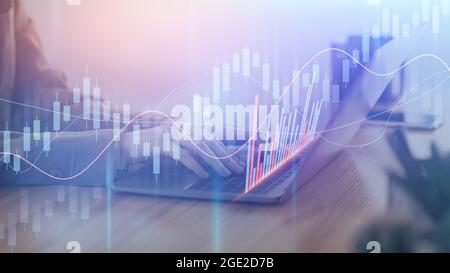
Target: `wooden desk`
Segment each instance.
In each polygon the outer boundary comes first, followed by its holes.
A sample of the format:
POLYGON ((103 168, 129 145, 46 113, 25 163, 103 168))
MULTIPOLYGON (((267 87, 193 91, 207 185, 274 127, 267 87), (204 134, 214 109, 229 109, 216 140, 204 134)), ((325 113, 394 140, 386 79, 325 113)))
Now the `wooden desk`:
MULTIPOLYGON (((8 229, 0 233, 0 252, 9 252, 13 250, 17 252, 67 252, 65 248, 68 241, 80 241, 83 252, 100 252, 104 251, 121 252, 205 252, 214 251, 237 252, 317 252, 326 251, 339 252, 352 250, 353 240, 358 231, 374 218, 386 212, 388 193, 387 179, 384 171, 387 167, 400 170, 400 166, 384 138, 374 144, 359 148, 346 149, 331 163, 283 204, 274 206, 224 203, 158 198, 116 193, 111 193, 110 200, 103 188, 101 200, 93 200, 93 188, 76 188, 77 195, 67 193, 75 188, 66 188, 65 201, 61 203, 56 202, 57 194, 57 187, 36 187, 32 188, 6 187, 0 188, 0 224, 7 226, 9 214, 14 213, 17 217, 17 245, 13 248, 8 245, 8 229), (28 224, 20 224, 21 194, 24 190, 29 193, 29 211, 28 224), (45 200, 53 200, 53 214, 49 218, 44 215, 45 200), (37 212, 38 217, 33 220, 33 207, 36 203, 42 207, 37 212), (86 217, 86 210, 82 211, 89 204, 89 221, 81 220, 82 216, 86 217), (33 222, 40 217, 40 225, 35 224, 35 231, 40 227, 40 232, 33 232, 33 222), (69 213, 70 207, 77 209, 76 213, 69 213)), ((372 127, 363 127, 356 138, 361 143, 369 141, 382 132, 382 128, 372 127)), ((421 137, 426 139, 433 138, 436 133, 421 137)), ((446 130, 450 127, 446 125, 441 131, 446 130)))

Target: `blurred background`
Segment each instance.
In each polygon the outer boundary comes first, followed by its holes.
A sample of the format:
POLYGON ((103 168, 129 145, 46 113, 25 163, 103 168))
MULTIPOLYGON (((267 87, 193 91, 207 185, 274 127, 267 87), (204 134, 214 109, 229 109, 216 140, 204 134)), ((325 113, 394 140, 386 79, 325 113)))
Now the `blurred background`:
MULTIPOLYGON (((316 52, 329 46, 333 42, 343 42, 350 34, 360 34, 365 27, 370 25, 370 17, 378 18, 381 11, 378 5, 367 8, 372 3, 365 0, 324 1, 232 0, 158 0, 154 1, 140 0, 81 0, 80 5, 69 5, 67 0, 24 0, 30 15, 34 18, 52 66, 65 71, 72 85, 79 84, 88 64, 90 78, 98 77, 103 93, 108 95, 114 103, 122 103, 126 100, 136 108, 152 105, 160 100, 169 90, 196 77, 210 72, 213 65, 230 59, 233 53, 247 47, 269 58, 272 64, 276 58, 278 66, 290 72, 283 76, 288 80, 291 76, 292 66, 296 65, 300 66, 316 52), (144 94, 148 99, 142 100, 144 94)), ((412 1, 408 1, 408 6, 412 6, 412 1)))
MULTIPOLYGON (((193 92, 202 92, 211 87, 211 77, 202 77, 211 73, 213 65, 232 62, 232 54, 246 48, 260 54, 263 62, 269 62, 274 73, 283 84, 291 80, 293 70, 301 66, 319 51, 335 44, 344 45, 350 36, 372 35, 386 24, 388 30, 384 35, 405 38, 410 34, 408 26, 430 23, 426 34, 419 42, 411 56, 434 53, 446 61, 450 61, 450 50, 448 50, 450 14, 449 0, 411 0, 407 1, 367 0, 314 1, 281 0, 22 0, 36 24, 51 66, 66 72, 70 87, 79 86, 86 71, 94 83, 97 78, 103 94, 114 104, 121 105, 128 101, 134 111, 154 109, 175 88, 188 82, 172 99, 191 101, 193 92), (203 80, 189 83, 198 77, 203 80)), ((381 127, 366 128, 360 136, 364 145, 346 148, 353 168, 361 170, 361 177, 348 171, 349 177, 342 175, 342 193, 333 188, 333 181, 338 175, 328 173, 319 183, 302 190, 298 204, 295 197, 283 209, 262 207, 240 208, 231 220, 219 222, 223 208, 216 204, 202 203, 196 205, 199 214, 189 214, 183 210, 176 217, 168 213, 167 222, 152 216, 166 210, 170 201, 155 199, 128 199, 116 208, 115 219, 119 223, 135 224, 133 232, 126 233, 116 232, 119 250, 157 249, 168 250, 278 250, 283 251, 314 250, 339 251, 353 249, 365 252, 369 240, 392 242, 385 250, 393 252, 426 250, 449 251, 450 239, 450 188, 448 184, 450 157, 441 155, 450 151, 450 125, 433 132, 417 134, 407 130, 398 130, 392 135, 381 127), (429 227, 416 229, 415 225, 395 222, 407 213, 400 212, 391 219, 381 219, 372 223, 366 220, 381 211, 390 213, 396 205, 392 196, 391 184, 400 185, 424 211, 425 217, 418 216, 416 207, 410 210, 414 224, 429 223, 429 227), (395 155, 406 170, 405 177, 387 172, 388 158, 395 155), (356 241, 356 247, 352 244, 316 243, 329 238, 339 240, 345 232, 356 241), (242 234, 241 227, 269 227, 264 233, 242 234), (131 213, 133 206, 141 217, 148 212, 149 223, 140 221, 131 213), (309 217, 316 217, 316 212, 329 222, 319 220, 317 226, 309 224, 309 217), (355 176, 368 181, 363 184, 347 185, 355 176), (163 244, 144 244, 143 238, 151 240, 167 239, 163 244), (319 231, 317 238, 311 238, 304 225, 319 231), (390 150, 381 150, 385 142, 391 142, 390 150), (361 232, 360 238, 351 228, 352 224, 361 232), (182 239, 195 241, 190 244, 180 243, 182 239), (360 229, 360 225, 369 223, 369 229, 360 229), (429 149, 432 141, 436 148, 429 149), (367 204, 368 210, 360 209, 367 204), (372 159, 373 154, 381 158, 372 159)), ((404 107, 409 111, 436 115, 443 118, 444 125, 448 123, 442 114, 446 102, 450 101, 447 85, 436 85, 449 75, 446 73, 420 84, 410 96, 415 100, 404 107)), ((404 93, 428 76, 444 69, 441 63, 427 57, 404 69, 404 93)), ((104 244, 103 238, 97 239, 98 225, 90 225, 95 231, 89 241, 93 250, 104 244)), ((320 57, 321 69, 332 73, 332 56, 326 54, 320 57)), ((58 221, 51 221, 57 228, 65 228, 60 233, 67 234, 65 227, 58 221)), ((101 190, 94 193, 94 200, 102 199, 101 190)), ((59 242, 47 248, 61 250, 59 242)), ((18 209, 15 203, 12 209, 2 208, 4 212, 18 209)), ((111 240, 110 223, 105 225, 111 240)), ((106 249, 111 251, 111 241, 106 242, 106 249)), ((56 240, 54 233, 50 232, 47 237, 56 240)), ((238 89, 237 99, 245 90, 238 89)), ((231 215, 223 212, 223 219, 231 215)), ((114 197, 121 201, 127 197, 114 197)), ((104 210, 101 206, 101 218, 104 210)))

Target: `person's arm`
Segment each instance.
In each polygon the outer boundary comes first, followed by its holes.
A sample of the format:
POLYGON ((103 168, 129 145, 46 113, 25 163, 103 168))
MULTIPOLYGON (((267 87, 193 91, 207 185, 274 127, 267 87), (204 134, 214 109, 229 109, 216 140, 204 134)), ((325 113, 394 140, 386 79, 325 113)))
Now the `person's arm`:
POLYGON ((34 24, 32 18, 29 17, 25 10, 21 1, 19 0, 14 1, 14 18, 15 34, 16 56, 16 80, 15 78, 16 88, 22 90, 42 90, 47 87, 64 89, 66 86, 66 79, 63 73, 49 68, 48 63, 44 55, 42 45, 34 24))
MULTIPOLYGON (((43 47, 32 18, 27 13, 23 5, 22 1, 18 0, 14 2, 15 58, 15 83, 14 87, 13 100, 19 102, 48 109, 52 109, 52 104, 56 96, 62 105, 73 102, 72 94, 67 87, 67 83, 66 76, 61 72, 50 67, 44 53, 43 47)), ((51 124, 53 113, 48 111, 44 111, 22 106, 14 106, 13 112, 23 116, 23 122, 29 122, 38 117, 41 121, 43 126, 52 128, 51 124)), ((84 120, 80 120, 72 124, 69 130, 86 130, 86 124, 84 120)), ((73 106, 71 111, 73 115, 82 115, 81 110, 73 106)))
MULTIPOLYGON (((1 163, 0 184, 21 185, 44 185, 61 184, 86 186, 98 186, 105 185, 107 178, 113 179, 117 169, 120 146, 113 145, 102 155, 96 159, 97 156, 101 154, 103 150, 112 138, 113 134, 112 130, 99 130, 95 136, 95 132, 77 132, 65 133, 54 139, 50 145, 50 153, 42 152, 42 140, 38 147, 31 137, 31 151, 27 153, 23 152, 23 133, 11 133, 10 148, 11 153, 18 154, 35 164, 35 166, 41 169, 44 173, 31 166, 23 160, 21 160, 19 174, 13 170, 14 163, 14 159, 13 155, 9 156, 9 164, 1 163), (63 179, 77 176, 67 180, 63 179), (95 159, 95 163, 89 166, 95 159), (49 177, 53 176, 57 178, 49 177)), ((3 152, 3 132, 1 132, 0 148, 0 152, 3 152)), ((0 155, 0 162, 3 162, 3 155, 0 155)), ((54 134, 50 136, 53 138, 54 134)))
MULTIPOLYGON (((52 103, 56 95, 63 104, 71 101, 71 92, 68 91, 64 74, 56 70, 51 69, 44 55, 42 45, 32 19, 25 10, 21 0, 13 1, 13 22, 15 53, 15 71, 13 101, 41 108, 52 109, 52 103)), ((94 136, 94 132, 74 133, 61 133, 57 138, 52 132, 51 152, 46 155, 42 150, 42 135, 39 144, 31 143, 31 150, 27 156, 27 158, 45 171, 60 177, 72 176, 80 167, 91 161, 112 138, 112 130, 101 130, 94 136)), ((21 105, 13 105, 12 110, 14 118, 9 127, 13 130, 21 131, 26 122, 30 125, 35 118, 41 119, 41 129, 52 128, 53 113, 34 108, 21 105)), ((52 180, 23 161, 21 161, 21 170, 30 169, 30 171, 16 175, 10 168, 0 170, 1 183, 26 184, 47 184, 52 180)), ((78 177, 71 182, 90 185, 103 183, 104 178, 105 156, 101 156, 93 167, 86 171, 84 175, 78 177)), ((11 151, 26 156, 21 152, 23 144, 23 134, 14 132, 14 137, 11 141, 11 151)), ((71 125, 70 130, 81 130, 86 128, 84 120, 71 125)), ((11 156, 11 166, 14 158, 11 156)), ((0 163, 4 157, 0 156, 0 163)), ((1 144, 0 151, 4 150, 1 144)))
MULTIPOLYGON (((152 155, 148 159, 138 152, 136 156, 131 156, 136 149, 140 150, 142 147, 133 143, 133 132, 121 134, 119 142, 111 142, 114 136, 112 130, 104 129, 97 132, 90 131, 65 133, 56 138, 52 135, 53 140, 50 145, 48 153, 42 152, 42 146, 34 147, 35 143, 31 142, 32 150, 27 154, 22 150, 24 138, 23 133, 11 133, 10 152, 24 157, 35 165, 31 167, 28 162, 21 160, 21 167, 19 173, 15 173, 13 169, 14 163, 13 155, 9 155, 8 169, 0 171, 0 184, 29 185, 39 185, 58 184, 100 186, 112 181, 118 169, 120 161, 127 165, 151 162, 152 155)), ((209 174, 199 162, 197 157, 199 157, 219 174, 223 176, 228 176, 232 174, 241 174, 244 170, 243 165, 235 156, 221 160, 208 157, 199 152, 195 152, 195 147, 188 141, 181 141, 179 161, 201 178, 208 178, 209 174)), ((226 156, 229 152, 219 141, 198 142, 199 147, 208 154, 218 157, 226 156)), ((162 143, 156 128, 142 130, 142 135, 150 143, 161 147, 162 143)), ((3 132, 1 133, 0 147, 3 147, 3 132)), ((4 156, 0 154, 0 163, 4 156)), ((173 157, 170 153, 167 157, 173 157)))
MULTIPOLYGON (((4 174, 0 170, 1 182, 23 185, 35 184, 66 183, 80 185, 103 185, 108 175, 114 176, 118 166, 117 162, 119 155, 126 161, 133 162, 140 161, 139 157, 129 161, 129 154, 136 148, 132 141, 132 133, 126 133, 121 136, 121 140, 116 146, 115 142, 105 153, 98 157, 114 137, 112 130, 108 129, 69 133, 65 132, 60 132, 57 138, 53 132, 51 138, 51 152, 42 156, 42 139, 37 147, 32 143, 31 152, 27 155, 31 162, 36 164, 42 171, 58 178, 76 177, 65 182, 52 178, 33 168, 26 172, 16 175, 11 168, 4 174)), ((27 101, 40 107, 51 109, 51 105, 44 105, 52 102, 57 89, 60 102, 70 101, 70 94, 65 87, 65 78, 62 74, 48 68, 37 33, 30 17, 26 14, 20 1, 15 1, 15 19, 16 53, 17 57, 15 95, 17 101, 27 101)), ((243 169, 232 159, 222 161, 211 158, 205 158, 208 164, 221 174, 225 176, 230 175, 236 168, 240 173, 243 169), (228 172, 227 167, 232 170, 228 172)), ((180 148, 182 156, 181 162, 201 177, 207 178, 208 174, 190 153, 196 153, 188 148, 180 148)), ((31 117, 24 120, 31 122, 35 115, 40 118, 45 127, 52 121, 52 113, 38 111, 31 117)), ((23 156, 26 155, 20 150, 23 143, 23 134, 17 133, 10 151, 16 151, 23 156)), ((210 145, 203 143, 202 146, 208 153, 221 155, 224 153, 223 148, 216 145, 210 145)), ((147 135, 149 139, 154 138, 158 139, 156 132, 151 129, 143 129, 142 134, 147 135)), ((28 163, 21 161, 22 170, 30 167, 28 163)), ((85 129, 85 121, 81 120, 81 126, 80 130, 85 129)), ((141 159, 143 153, 139 153, 141 159)))

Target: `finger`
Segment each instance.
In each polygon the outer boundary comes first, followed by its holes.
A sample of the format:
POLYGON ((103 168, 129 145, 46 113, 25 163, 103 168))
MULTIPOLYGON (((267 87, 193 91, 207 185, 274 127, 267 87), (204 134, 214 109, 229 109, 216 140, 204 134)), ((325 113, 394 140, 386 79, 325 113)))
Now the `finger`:
POLYGON ((197 161, 190 155, 189 151, 186 150, 182 148, 180 148, 180 160, 182 164, 191 170, 199 177, 203 179, 205 179, 209 177, 209 175, 197 161))
POLYGON ((187 142, 183 142, 183 146, 184 146, 193 153, 194 153, 201 157, 205 163, 212 167, 218 174, 222 176, 227 177, 231 175, 231 173, 219 159, 213 158, 217 155, 203 142, 196 143, 198 147, 199 146, 201 150, 201 151, 190 142, 188 140, 187 142))
POLYGON ((222 141, 218 141, 219 145, 223 148, 228 155, 233 155, 233 159, 239 164, 244 167, 246 165, 245 162, 247 153, 246 152, 246 146, 225 146, 222 141), (245 155, 244 159, 241 158, 245 155))
POLYGON ((243 146, 227 146, 226 149, 229 154, 234 154, 235 158, 244 166, 246 165, 248 150, 247 145, 243 146))
POLYGON ((216 158, 213 158, 219 156, 204 142, 200 142, 199 145, 205 153, 199 152, 201 153, 196 153, 219 174, 224 177, 229 177, 232 173, 224 164, 221 160, 220 160, 216 158))
POLYGON ((237 162, 234 158, 233 156, 229 156, 224 145, 221 142, 217 141, 212 141, 207 143, 208 145, 214 153, 220 157, 224 157, 224 158, 220 160, 225 166, 227 168, 234 174, 240 174, 244 172, 244 167, 237 162))

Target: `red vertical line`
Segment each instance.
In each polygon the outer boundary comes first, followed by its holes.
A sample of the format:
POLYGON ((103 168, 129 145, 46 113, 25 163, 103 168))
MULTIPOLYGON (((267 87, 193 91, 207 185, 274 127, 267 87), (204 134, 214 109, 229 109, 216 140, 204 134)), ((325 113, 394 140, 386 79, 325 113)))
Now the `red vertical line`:
POLYGON ((285 128, 286 118, 288 117, 284 116, 283 118, 281 130, 280 139, 279 146, 278 144, 276 156, 275 161, 276 159, 275 166, 277 167, 280 161, 280 158, 283 146, 283 142, 285 137, 285 132, 286 132, 285 128))
POLYGON ((310 121, 309 132, 308 137, 308 141, 311 141, 312 137, 313 139, 314 131, 314 124, 317 112, 318 104, 319 103, 315 103, 314 111, 310 121))
POLYGON ((320 102, 316 102, 315 104, 314 115, 311 120, 310 131, 310 140, 314 137, 315 131, 315 127, 317 115, 320 102))
POLYGON ((290 146, 288 142, 287 141, 288 141, 286 138, 286 143, 285 146, 283 154, 284 153, 283 161, 285 161, 288 156, 288 151, 290 148, 290 146))
POLYGON ((285 154, 286 154, 286 158, 288 158, 290 154, 290 149, 291 151, 292 145, 290 144, 288 144, 287 147, 285 154))
POLYGON ((260 163, 257 167, 256 174, 255 186, 257 186, 259 184, 260 178, 260 171, 261 167, 260 169, 260 163))
POLYGON ((255 107, 253 117, 253 129, 251 139, 252 144, 251 147, 250 169, 249 179, 252 183, 254 177, 252 176, 256 175, 253 170, 254 170, 253 164, 254 162, 255 142, 257 137, 258 123, 259 100, 259 95, 255 96, 255 107))
POLYGON ((303 143, 303 139, 305 138, 305 133, 307 126, 306 127, 308 113, 309 111, 309 107, 311 99, 311 95, 313 87, 315 77, 315 73, 313 73, 312 81, 311 82, 308 89, 307 96, 305 103, 305 107, 303 112, 302 121, 300 125, 301 126, 300 131, 300 143, 303 143))
POLYGON ((250 171, 249 162, 250 164, 251 148, 251 144, 252 143, 248 142, 247 152, 246 173, 246 185, 245 192, 247 193, 249 189, 250 183, 249 177, 250 171))
POLYGON ((288 142, 290 129, 292 125, 293 117, 291 112, 289 115, 289 120, 288 124, 286 128, 285 136, 283 142, 282 151, 281 155, 282 155, 280 163, 285 161, 286 157, 286 152, 288 148, 289 143, 288 142))
POLYGON ((311 110, 311 113, 308 120, 308 124, 306 134, 306 143, 308 143, 310 139, 311 127, 314 116, 315 111, 316 107, 316 103, 313 103, 311 110))
POLYGON ((256 184, 256 167, 254 167, 253 170, 254 176, 253 177, 251 189, 253 189, 255 184, 256 184))
MULTIPOLYGON (((269 167, 270 174, 274 168, 275 162, 275 157, 276 153, 275 144, 272 145, 270 160, 270 169, 269 167)), ((278 133, 278 130, 277 131, 278 133)))
POLYGON ((314 117, 314 116, 316 109, 316 102, 314 102, 311 109, 311 112, 308 119, 308 125, 307 129, 308 133, 310 132, 314 117))
POLYGON ((253 186, 253 182, 252 182, 254 177, 253 176, 255 175, 253 171, 254 152, 255 148, 254 146, 255 146, 254 140, 252 140, 251 149, 250 166, 250 172, 249 177, 250 185, 249 189, 251 189, 253 186))
MULTIPOLYGON (((304 135, 303 131, 302 133, 303 127, 305 126, 302 122, 302 124, 299 131, 297 138, 298 138, 299 146, 300 148, 301 146, 303 141, 304 135)), ((306 124, 306 121, 305 122, 306 124)))
POLYGON ((276 149, 278 145, 279 137, 280 126, 278 125, 277 124, 276 134, 274 142, 271 143, 271 153, 270 158, 271 158, 270 162, 269 171, 271 172, 273 170, 274 166, 275 159, 276 149))
MULTIPOLYGON (((293 149, 294 151, 295 145, 295 138, 291 138, 291 143, 289 143, 289 147, 288 152, 289 155, 292 154, 293 149)), ((294 135, 296 131, 296 129, 292 130, 292 135, 294 135)))
POLYGON ((309 86, 311 87, 309 87, 305 103, 304 110, 302 114, 301 131, 302 135, 303 134, 305 129, 304 124, 305 126, 306 121, 309 111, 309 107, 311 99, 312 87, 312 85, 309 86))
MULTIPOLYGON (((259 164, 258 177, 258 184, 261 180, 262 176, 261 177, 262 171, 262 165, 263 167, 262 163, 263 164, 262 158, 261 156, 261 160, 259 164)), ((262 147, 261 149, 261 155, 262 153, 262 147)))
POLYGON ((263 162, 262 160, 261 164, 259 178, 259 182, 261 182, 263 177, 262 173, 263 173, 264 160, 263 162))
POLYGON ((264 176, 266 175, 269 162, 269 158, 270 154, 268 150, 265 154, 265 157, 263 163, 263 168, 262 177, 266 177, 264 176))
POLYGON ((301 146, 301 142, 302 136, 300 126, 297 135, 296 133, 297 142, 298 144, 297 145, 299 149, 301 146))
POLYGON ((281 151, 280 153, 278 165, 281 165, 283 162, 285 158, 285 153, 287 142, 289 127, 287 126, 285 126, 284 135, 282 142, 282 145, 280 151, 281 151))
POLYGON ((297 116, 298 112, 296 107, 294 113, 294 117, 291 129, 290 136, 289 144, 288 155, 291 151, 291 150, 294 138, 294 132, 296 127, 295 123, 296 125, 297 116))
POLYGON ((292 143, 288 143, 286 149, 285 153, 286 155, 287 158, 289 156, 292 149, 292 143))
POLYGON ((259 166, 261 164, 257 164, 259 165, 256 168, 256 174, 255 185, 253 186, 257 186, 259 184, 259 180, 260 166, 259 166))
POLYGON ((263 166, 263 171, 262 169, 263 177, 266 171, 267 162, 268 146, 269 134, 269 130, 267 131, 265 147, 264 151, 263 166))
POLYGON ((281 161, 282 161, 283 151, 284 145, 284 141, 286 134, 286 126, 284 126, 281 137, 280 141, 280 145, 277 152, 276 161, 276 167, 278 167, 279 166, 281 161))
POLYGON ((262 163, 259 165, 261 165, 259 171, 258 180, 257 184, 259 184, 262 180, 262 172, 263 168, 262 167, 262 163))
POLYGON ((290 113, 287 120, 287 126, 285 123, 285 131, 281 148, 281 152, 279 160, 279 164, 280 164, 284 161, 285 157, 285 153, 287 146, 287 142, 289 135, 289 130, 291 125, 292 119, 292 113, 290 113))
POLYGON ((276 144, 277 144, 276 149, 275 156, 275 160, 274 164, 275 168, 277 166, 279 154, 282 146, 282 142, 284 131, 284 125, 286 121, 286 115, 284 115, 282 121, 279 132, 278 140, 276 144))
MULTIPOLYGON (((301 140, 301 147, 303 147, 306 143, 306 138, 304 135, 301 140)), ((307 121, 305 125, 307 128, 308 124, 307 121)))
MULTIPOLYGON (((271 143, 270 161, 270 165, 268 165, 268 174, 269 172, 270 174, 274 167, 274 158, 276 151, 276 146, 277 144, 273 142, 274 143, 271 143)), ((278 135, 279 128, 278 126, 277 129, 277 133, 278 135)), ((276 141, 278 141, 276 135, 275 140, 276 141)))
POLYGON ((289 126, 290 130, 288 131, 290 132, 288 136, 289 138, 290 139, 285 141, 287 141, 287 144, 285 154, 285 160, 289 155, 289 153, 291 149, 292 145, 293 135, 295 127, 296 118, 297 114, 297 108, 295 108, 294 114, 291 120, 293 122, 291 123, 290 121, 289 126))
POLYGON ((316 132, 319 119, 319 117, 320 115, 323 102, 321 99, 318 105, 316 110, 315 115, 313 122, 312 130, 314 133, 315 134, 316 132))
POLYGON ((253 169, 254 153, 254 149, 255 144, 253 140, 252 141, 251 148, 250 165, 249 182, 249 189, 251 189, 253 183, 252 183, 254 176, 253 169))
POLYGON ((259 178, 260 165, 261 155, 262 144, 259 144, 258 147, 257 157, 256 166, 257 170, 256 168, 256 174, 255 174, 256 176, 255 185, 258 184, 259 178))
POLYGON ((298 149, 299 141, 298 137, 296 136, 298 136, 299 126, 297 125, 294 133, 295 139, 294 137, 293 149, 292 147, 293 151, 290 152, 292 153, 296 150, 298 149))
POLYGON ((264 178, 265 170, 266 172, 267 163, 268 159, 267 161, 267 156, 268 152, 266 151, 265 150, 263 156, 262 160, 262 164, 261 177, 262 180, 264 178))
POLYGON ((271 162, 270 172, 272 172, 274 170, 275 166, 276 156, 276 152, 274 151, 272 151, 271 162))
POLYGON ((271 157, 271 153, 272 152, 268 151, 267 152, 264 159, 263 178, 264 177, 268 174, 268 173, 270 170, 271 160, 270 162, 271 157))
POLYGON ((321 100, 317 103, 316 108, 314 118, 312 122, 313 122, 312 126, 311 127, 311 133, 312 133, 311 137, 312 139, 315 135, 317 128, 317 126, 319 118, 322 105, 322 100, 321 100))
POLYGON ((285 119, 285 108, 283 107, 281 111, 280 118, 281 116, 281 124, 279 124, 279 119, 278 122, 276 130, 276 140, 275 145, 273 148, 273 150, 277 150, 278 151, 280 143, 281 135, 282 130, 284 125, 285 119))
POLYGON ((296 140, 294 139, 292 144, 291 145, 289 152, 289 155, 293 155, 296 149, 296 140))

